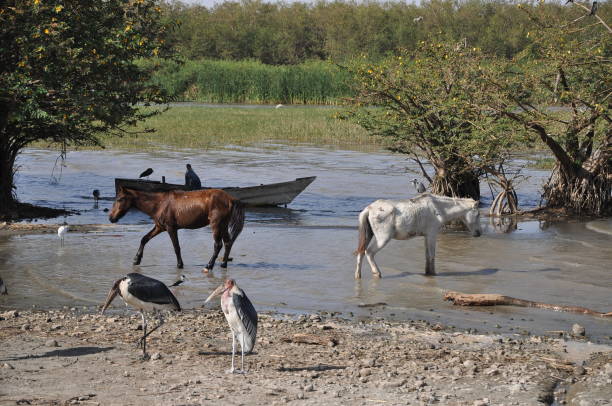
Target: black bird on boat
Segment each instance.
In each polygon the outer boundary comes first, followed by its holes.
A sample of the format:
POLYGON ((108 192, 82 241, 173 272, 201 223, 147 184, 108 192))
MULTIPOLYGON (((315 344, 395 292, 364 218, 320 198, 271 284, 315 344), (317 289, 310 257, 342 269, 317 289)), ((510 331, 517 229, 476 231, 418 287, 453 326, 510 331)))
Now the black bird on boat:
POLYGON ((140 174, 139 178, 147 177, 147 178, 154 172, 152 168, 148 168, 140 174))
POLYGON ((147 359, 146 346, 146 337, 164 324, 164 319, 159 315, 159 323, 147 333, 147 325, 144 312, 148 310, 156 311, 161 310, 173 310, 180 311, 181 307, 175 296, 163 282, 137 273, 130 273, 125 277, 114 282, 113 286, 110 290, 101 311, 102 315, 116 296, 120 295, 126 304, 131 306, 140 312, 142 319, 143 336, 138 341, 139 347, 142 343, 143 353, 143 359, 147 359))

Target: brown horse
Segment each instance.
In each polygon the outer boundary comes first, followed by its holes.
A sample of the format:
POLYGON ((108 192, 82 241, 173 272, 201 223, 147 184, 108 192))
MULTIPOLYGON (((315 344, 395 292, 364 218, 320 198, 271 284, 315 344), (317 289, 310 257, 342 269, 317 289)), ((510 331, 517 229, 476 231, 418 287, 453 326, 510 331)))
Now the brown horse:
POLYGON ((245 212, 244 205, 223 190, 213 189, 190 191, 145 192, 122 187, 118 190, 115 202, 109 215, 109 220, 114 223, 124 216, 127 211, 133 207, 150 216, 155 222, 155 227, 143 237, 139 248, 133 262, 136 265, 140 264, 145 244, 154 237, 164 231, 168 232, 176 254, 178 268, 184 268, 177 233, 178 229, 196 229, 210 225, 214 240, 214 252, 204 271, 207 272, 213 269, 217 257, 224 244, 225 250, 221 267, 226 267, 232 245, 242 230, 244 223, 245 212))

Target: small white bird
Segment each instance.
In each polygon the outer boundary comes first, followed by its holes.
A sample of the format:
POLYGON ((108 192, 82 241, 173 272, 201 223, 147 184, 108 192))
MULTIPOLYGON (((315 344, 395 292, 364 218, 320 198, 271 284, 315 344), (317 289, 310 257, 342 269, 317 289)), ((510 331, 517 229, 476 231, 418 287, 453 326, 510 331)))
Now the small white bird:
POLYGON ((423 16, 419 16, 415 18, 413 18, 413 22, 416 23, 421 22, 423 20, 423 16))
POLYGON ((67 223, 65 221, 58 229, 57 233, 59 238, 60 238, 61 244, 62 247, 64 244, 64 239, 66 234, 69 230, 69 227, 67 223))
POLYGON ((416 179, 413 179, 411 182, 418 193, 424 193, 426 190, 426 188, 424 184, 416 179))
POLYGON ((283 107, 283 104, 279 104, 275 106, 275 109, 279 109, 279 108, 283 107))

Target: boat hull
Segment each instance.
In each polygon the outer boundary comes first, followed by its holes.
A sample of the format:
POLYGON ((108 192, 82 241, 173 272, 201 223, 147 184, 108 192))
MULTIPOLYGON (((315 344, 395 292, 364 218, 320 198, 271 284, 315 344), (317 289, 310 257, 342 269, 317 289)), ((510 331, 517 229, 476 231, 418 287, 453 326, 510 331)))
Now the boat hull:
MULTIPOLYGON (((271 206, 286 205, 292 202, 294 198, 298 195, 316 179, 316 177, 310 177, 298 178, 292 181, 246 187, 219 187, 248 206, 271 206)), ((187 190, 186 185, 172 184, 163 182, 137 179, 115 178, 115 187, 116 191, 121 187, 138 190, 152 192, 158 192, 174 190, 187 190)))

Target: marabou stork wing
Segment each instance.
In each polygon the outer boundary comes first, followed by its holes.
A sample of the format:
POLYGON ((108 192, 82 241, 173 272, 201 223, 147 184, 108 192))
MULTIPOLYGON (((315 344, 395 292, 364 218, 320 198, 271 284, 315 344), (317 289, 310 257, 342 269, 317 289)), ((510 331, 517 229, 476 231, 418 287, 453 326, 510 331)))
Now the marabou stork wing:
POLYGON ((164 283, 155 279, 136 273, 131 273, 127 275, 130 279, 131 282, 128 286, 128 292, 137 298, 143 301, 162 305, 167 304, 173 306, 175 310, 181 311, 180 303, 164 283))
POLYGON ((247 332, 251 339, 253 344, 255 343, 257 330, 258 318, 257 313, 251 302, 243 291, 241 289, 241 294, 233 294, 232 297, 233 303, 244 326, 247 332))

